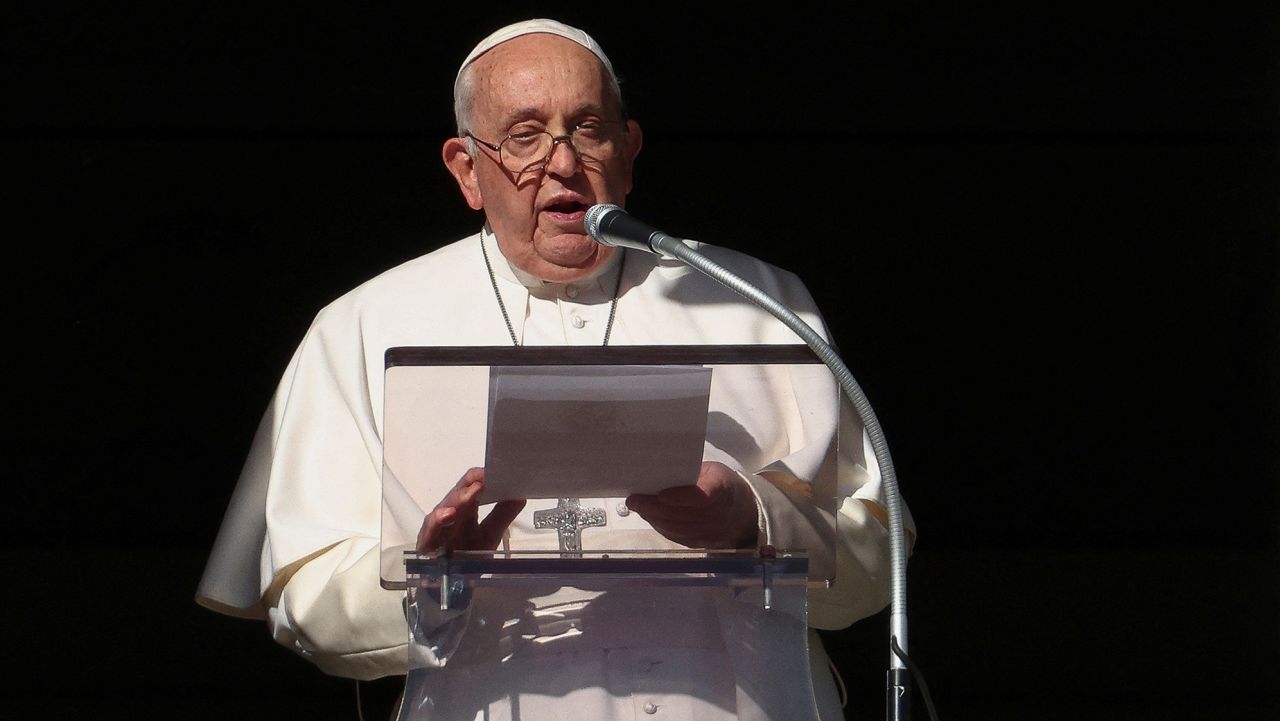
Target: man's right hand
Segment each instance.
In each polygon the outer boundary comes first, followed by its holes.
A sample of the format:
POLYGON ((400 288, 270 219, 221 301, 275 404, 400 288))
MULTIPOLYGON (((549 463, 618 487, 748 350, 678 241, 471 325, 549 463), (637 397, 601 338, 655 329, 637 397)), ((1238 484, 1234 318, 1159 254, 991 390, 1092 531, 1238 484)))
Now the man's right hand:
POLYGON ((425 518, 419 532, 416 547, 417 552, 434 551, 443 548, 451 550, 496 550, 506 529, 526 505, 524 499, 499 501, 482 522, 478 520, 479 497, 483 489, 484 469, 477 467, 469 469, 449 492, 425 518))

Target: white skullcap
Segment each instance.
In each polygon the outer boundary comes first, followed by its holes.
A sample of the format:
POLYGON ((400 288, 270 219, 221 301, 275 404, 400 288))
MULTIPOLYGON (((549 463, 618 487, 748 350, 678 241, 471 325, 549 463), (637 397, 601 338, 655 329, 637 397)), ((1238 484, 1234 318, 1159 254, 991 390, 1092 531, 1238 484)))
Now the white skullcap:
POLYGON ((459 81, 465 68, 486 52, 498 45, 523 35, 542 33, 556 35, 570 40, 589 50, 599 58, 612 78, 616 77, 611 63, 598 43, 584 31, 550 19, 531 19, 506 26, 496 31, 481 41, 467 56, 459 68, 454 85, 454 97, 457 98, 459 81))

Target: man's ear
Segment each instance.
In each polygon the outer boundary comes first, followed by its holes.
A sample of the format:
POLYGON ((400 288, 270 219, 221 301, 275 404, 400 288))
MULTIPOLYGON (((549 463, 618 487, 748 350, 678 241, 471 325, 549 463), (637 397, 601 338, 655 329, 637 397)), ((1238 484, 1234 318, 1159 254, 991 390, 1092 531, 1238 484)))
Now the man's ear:
POLYGON ((626 120, 628 131, 624 137, 624 150, 626 162, 626 192, 629 193, 632 189, 632 179, 635 159, 643 146, 643 134, 638 123, 633 120, 626 120))
POLYGON ((442 155, 444 163, 451 174, 455 179, 469 207, 475 210, 481 210, 483 206, 483 200, 475 170, 475 159, 468 151, 468 142, 466 138, 452 137, 445 141, 442 150, 442 155))

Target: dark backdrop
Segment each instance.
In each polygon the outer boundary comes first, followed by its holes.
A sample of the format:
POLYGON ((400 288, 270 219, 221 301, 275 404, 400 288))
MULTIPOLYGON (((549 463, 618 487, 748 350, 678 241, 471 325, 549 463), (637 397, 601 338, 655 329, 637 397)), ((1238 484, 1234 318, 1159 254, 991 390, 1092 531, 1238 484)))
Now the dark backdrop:
MULTIPOLYGON (((2 32, 10 324, 10 492, 3 516, 9 670, 0 685, 5 707, 46 717, 354 718, 351 683, 326 677, 271 642, 261 625, 212 615, 190 600, 257 420, 295 344, 320 306, 371 275, 477 228, 437 158, 451 126, 450 88, 457 62, 479 38, 507 21, 548 14, 589 29, 610 52, 646 138, 630 209, 674 234, 740 248, 800 274, 820 301, 843 353, 880 414, 921 536, 911 568, 912 647, 946 719, 1274 718, 1280 709, 1280 560, 1277 296, 1280 108, 1277 18, 1261 3, 1187 14, 1058 4, 1033 10, 824 9, 794 4, 625 13, 622 6, 522 3, 499 7, 234 11, 218 5, 124 11, 115 6, 10 11, 2 32)), ((863 719, 882 714, 885 614, 827 638, 863 719)))

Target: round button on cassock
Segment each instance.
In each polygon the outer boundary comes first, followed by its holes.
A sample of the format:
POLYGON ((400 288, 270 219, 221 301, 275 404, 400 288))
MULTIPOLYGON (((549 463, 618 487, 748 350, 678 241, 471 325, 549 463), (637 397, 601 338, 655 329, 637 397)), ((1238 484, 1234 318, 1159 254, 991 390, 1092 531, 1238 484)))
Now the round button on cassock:
POLYGON ((572 315, 570 318, 570 322, 573 327, 577 329, 584 328, 585 322, 580 316, 576 315, 572 315))
POLYGON ((649 702, 644 705, 643 710, 646 714, 654 715, 658 711, 658 707, 655 703, 649 702))

